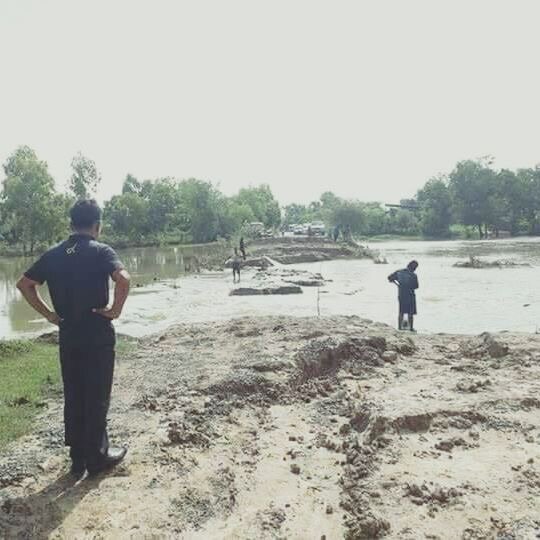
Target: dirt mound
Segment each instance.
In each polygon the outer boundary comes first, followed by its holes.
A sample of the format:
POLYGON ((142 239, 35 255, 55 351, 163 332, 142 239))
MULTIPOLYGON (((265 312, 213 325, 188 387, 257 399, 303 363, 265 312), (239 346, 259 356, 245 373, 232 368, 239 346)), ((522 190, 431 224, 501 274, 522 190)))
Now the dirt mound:
POLYGON ((310 340, 296 355, 296 362, 301 372, 303 379, 331 375, 343 368, 355 375, 360 375, 367 368, 384 366, 386 362, 395 360, 398 356, 395 351, 385 356, 387 345, 386 338, 379 336, 368 336, 364 337, 353 337, 339 341, 332 338, 310 340))
POLYGON ((485 388, 491 385, 490 379, 478 380, 463 379, 458 382, 456 386, 456 390, 463 392, 475 393, 480 391, 485 388))
POLYGON ((132 538, 249 539, 306 538, 347 539, 396 538, 535 538, 540 531, 537 502, 540 495, 540 385, 540 337, 508 334, 475 337, 404 335, 384 326, 354 317, 312 318, 273 317, 245 318, 220 323, 180 325, 138 344, 138 348, 119 361, 110 417, 110 437, 115 444, 128 443, 130 450, 124 464, 108 475, 76 482, 63 476, 69 461, 63 448, 61 403, 51 402, 44 408, 35 433, 13 444, 0 455, 0 538, 132 538))
POLYGON ((257 288, 253 287, 239 287, 231 290, 229 294, 231 296, 243 296, 266 295, 278 295, 301 294, 303 292, 300 286, 292 285, 284 286, 286 285, 278 285, 274 286, 257 288))
POLYGON ((207 393, 216 395, 217 397, 228 398, 235 396, 241 398, 248 398, 252 396, 264 396, 269 398, 276 399, 280 392, 279 386, 263 375, 248 369, 241 368, 235 370, 230 374, 227 375, 207 389, 207 393))
POLYGON ((210 444, 210 439, 205 432, 207 430, 198 429, 185 423, 175 422, 170 422, 168 428, 167 435, 170 444, 187 446, 204 447, 208 447, 210 444))
POLYGON ((390 523, 386 520, 369 514, 367 515, 362 515, 348 523, 349 530, 345 536, 346 540, 365 540, 381 538, 385 536, 390 530, 390 523))
POLYGON ((471 256, 468 260, 464 261, 460 261, 456 262, 453 266, 459 268, 484 269, 495 268, 502 269, 506 268, 525 267, 530 267, 530 264, 510 259, 503 259, 492 261, 487 261, 479 258, 475 256, 471 256))
POLYGON ((460 351, 463 356, 471 358, 501 358, 505 356, 509 353, 509 346, 502 341, 496 338, 491 334, 486 332, 475 338, 468 340, 461 344, 460 351))
POLYGON ((309 262, 316 262, 336 259, 351 258, 363 258, 370 257, 371 253, 363 247, 352 243, 336 243, 326 238, 290 237, 272 238, 259 240, 249 250, 254 257, 267 256, 280 263, 288 265, 309 262))
POLYGON ((408 496, 414 504, 419 505, 432 503, 444 505, 464 495, 456 488, 444 488, 437 485, 431 488, 426 484, 424 483, 421 487, 416 484, 407 485, 405 489, 406 496, 408 496))
MULTIPOLYGON (((276 263, 272 259, 266 256, 261 256, 259 257, 249 257, 241 263, 241 267, 253 267, 262 269, 266 269, 272 267, 276 263)), ((225 262, 225 268, 232 268, 233 264, 232 257, 225 262)))

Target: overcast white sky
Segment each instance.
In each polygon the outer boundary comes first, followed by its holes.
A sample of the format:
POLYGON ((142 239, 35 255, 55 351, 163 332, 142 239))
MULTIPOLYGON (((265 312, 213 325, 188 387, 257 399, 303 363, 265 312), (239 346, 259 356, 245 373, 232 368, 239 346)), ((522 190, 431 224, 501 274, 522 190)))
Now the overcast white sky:
POLYGON ((268 182, 281 202, 310 201, 329 189, 343 196, 390 202, 412 194, 432 175, 450 170, 457 160, 493 153, 498 167, 532 166, 540 161, 539 3, 535 0, 325 0, 0 0, 0 162, 19 145, 28 144, 47 162, 59 186, 69 178, 71 157, 79 150, 95 160, 103 176, 100 199, 118 192, 128 171, 142 179, 162 176, 193 177, 215 181, 229 195, 246 185, 268 182))

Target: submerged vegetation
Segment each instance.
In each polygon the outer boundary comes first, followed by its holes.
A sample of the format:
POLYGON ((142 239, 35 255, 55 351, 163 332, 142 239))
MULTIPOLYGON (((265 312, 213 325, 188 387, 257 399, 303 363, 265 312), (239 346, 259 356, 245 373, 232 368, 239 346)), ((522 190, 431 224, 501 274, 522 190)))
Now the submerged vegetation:
MULTIPOLYGON (((121 192, 104 203, 104 234, 107 241, 117 246, 203 243, 250 234, 246 224, 256 222, 266 230, 277 231, 299 224, 323 221, 330 235, 338 226, 343 234, 382 239, 395 236, 415 238, 485 237, 501 235, 538 234, 540 230, 540 167, 515 171, 493 169, 490 159, 460 161, 448 175, 430 179, 415 197, 389 207, 379 202, 366 202, 344 199, 331 192, 323 193, 319 200, 306 204, 291 204, 281 208, 268 185, 243 188, 235 196, 225 196, 211 182, 192 178, 182 180, 171 177, 141 180, 128 173, 121 192)), ((3 253, 22 253, 29 254, 64 237, 69 229, 68 210, 75 199, 93 196, 102 178, 95 163, 79 153, 71 162, 73 172, 63 192, 58 192, 46 162, 41 160, 31 148, 23 146, 15 150, 3 165, 5 176, 0 194, 0 243, 3 253)))

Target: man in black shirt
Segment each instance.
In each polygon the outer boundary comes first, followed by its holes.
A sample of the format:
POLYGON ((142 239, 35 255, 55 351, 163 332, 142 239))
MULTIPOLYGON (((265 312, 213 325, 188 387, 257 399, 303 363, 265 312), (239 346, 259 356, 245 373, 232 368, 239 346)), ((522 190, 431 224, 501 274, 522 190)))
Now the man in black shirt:
POLYGON ((410 331, 414 332, 414 316, 417 312, 415 291, 419 288, 418 278, 415 272, 418 267, 418 262, 413 260, 407 266, 407 268, 397 271, 388 276, 389 283, 395 283, 398 287, 399 312, 398 323, 398 330, 404 329, 403 325, 404 321, 404 316, 406 313, 409 329, 410 331))
POLYGON ((118 464, 126 454, 126 448, 109 448, 106 425, 113 377, 115 352, 115 335, 112 320, 119 317, 129 292, 130 277, 113 249, 97 241, 101 228, 101 209, 94 200, 83 200, 76 203, 70 212, 73 234, 64 242, 46 252, 19 280, 17 286, 29 304, 51 323, 59 326, 60 361, 64 386, 65 444, 70 447, 73 475, 82 476, 86 469, 91 476, 118 464), (42 299, 36 287, 46 282, 48 286, 53 305, 53 310, 42 299), (109 277, 115 282, 114 301, 109 308, 109 277))

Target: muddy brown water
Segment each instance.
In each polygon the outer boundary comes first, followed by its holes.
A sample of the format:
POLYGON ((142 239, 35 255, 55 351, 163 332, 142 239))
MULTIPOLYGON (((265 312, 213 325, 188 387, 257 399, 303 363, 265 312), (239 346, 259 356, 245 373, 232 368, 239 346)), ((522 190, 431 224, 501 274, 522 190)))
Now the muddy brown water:
MULTIPOLYGON (((331 281, 320 289, 304 287, 302 295, 281 296, 229 297, 233 285, 230 271, 217 272, 199 271, 197 261, 223 255, 224 260, 228 252, 223 246, 144 248, 121 250, 120 254, 133 278, 134 287, 123 317, 116 325, 119 331, 136 336, 141 336, 160 331, 172 324, 180 322, 202 322, 249 315, 316 315, 319 307, 321 315, 352 314, 395 325, 397 303, 395 290, 385 279, 389 273, 414 258, 420 261, 417 327, 419 331, 474 334, 486 331, 516 331, 535 332, 540 326, 540 239, 520 239, 493 241, 412 242, 404 241, 369 244, 388 259, 389 265, 376 265, 370 260, 342 260, 295 265, 295 268, 318 272, 331 281), (530 266, 500 269, 462 269, 451 266, 457 261, 467 259, 471 254, 488 260, 511 259, 530 266)), ((24 302, 15 287, 16 278, 32 261, 24 258, 0 258, 0 338, 11 338, 35 334, 51 329, 24 302)), ((243 285, 250 285, 256 270, 246 269, 242 275, 243 285)))

